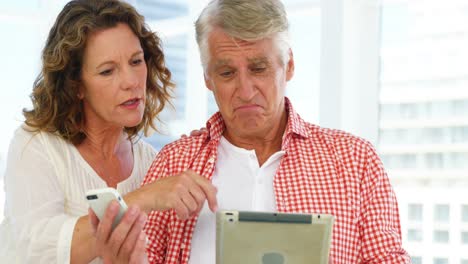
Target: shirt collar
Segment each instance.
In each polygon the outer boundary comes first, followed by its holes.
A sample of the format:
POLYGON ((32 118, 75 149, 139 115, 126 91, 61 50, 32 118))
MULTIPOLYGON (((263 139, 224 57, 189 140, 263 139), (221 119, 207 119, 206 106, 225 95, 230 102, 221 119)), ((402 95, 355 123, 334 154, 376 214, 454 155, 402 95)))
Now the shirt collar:
MULTIPOLYGON (((283 135, 282 143, 283 149, 285 149, 293 135, 297 135, 304 138, 308 138, 310 136, 306 126, 306 122, 296 113, 289 99, 285 96, 285 110, 287 111, 288 119, 285 131, 283 135)), ((220 112, 219 111, 209 118, 206 124, 209 134, 209 138, 217 142, 219 141, 225 129, 225 125, 224 121, 220 112)))

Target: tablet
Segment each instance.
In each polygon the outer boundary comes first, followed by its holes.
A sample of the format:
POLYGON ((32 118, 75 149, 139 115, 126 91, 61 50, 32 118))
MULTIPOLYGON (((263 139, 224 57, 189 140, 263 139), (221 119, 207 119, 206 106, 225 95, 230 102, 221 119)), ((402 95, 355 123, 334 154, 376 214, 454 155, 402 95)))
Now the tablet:
POLYGON ((328 260, 334 219, 333 215, 321 214, 297 214, 262 212, 236 211, 218 211, 216 217, 216 264, 306 264, 328 264, 328 260))

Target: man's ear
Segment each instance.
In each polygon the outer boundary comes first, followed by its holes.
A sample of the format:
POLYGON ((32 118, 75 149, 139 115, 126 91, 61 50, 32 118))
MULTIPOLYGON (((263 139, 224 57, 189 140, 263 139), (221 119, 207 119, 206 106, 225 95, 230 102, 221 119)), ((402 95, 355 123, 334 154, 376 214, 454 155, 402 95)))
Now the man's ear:
POLYGON ((204 73, 204 77, 205 85, 210 91, 213 91, 213 83, 209 76, 208 77, 206 73, 204 73))
POLYGON ((289 49, 289 59, 287 64, 286 73, 286 79, 287 81, 291 80, 294 75, 294 73, 295 67, 293 54, 292 49, 289 49))

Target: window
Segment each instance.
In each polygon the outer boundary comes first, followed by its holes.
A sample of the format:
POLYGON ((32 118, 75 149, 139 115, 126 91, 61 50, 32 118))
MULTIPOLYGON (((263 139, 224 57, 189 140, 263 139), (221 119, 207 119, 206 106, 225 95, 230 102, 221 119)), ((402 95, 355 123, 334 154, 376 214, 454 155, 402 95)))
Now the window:
POLYGON ((449 232, 445 230, 435 230, 433 233, 433 241, 437 243, 448 243, 449 241, 449 232))
POLYGON ((421 229, 408 229, 408 241, 414 242, 418 242, 422 241, 423 237, 423 234, 421 229))
MULTIPOLYGON (((199 59, 198 49, 193 34, 194 29, 193 22, 198 13, 207 1, 190 1, 178 0, 174 1, 158 0, 154 1, 134 0, 136 7, 146 18, 149 25, 163 37, 163 43, 167 64, 172 73, 173 80, 176 84, 173 103, 174 109, 166 108, 160 116, 163 122, 157 124, 163 134, 156 133, 146 140, 159 150, 166 144, 179 138, 180 135, 199 127, 205 126, 207 119, 218 110, 214 97, 204 86, 203 73, 199 59)), ((318 89, 320 82, 320 47, 321 17, 319 1, 315 0, 287 0, 283 2, 287 10, 290 26, 291 43, 294 49, 295 69, 295 75, 292 81, 288 84, 287 95, 294 103, 295 108, 304 119, 311 121, 316 119, 318 104, 303 98, 317 98, 318 89)))
POLYGON ((412 264, 422 264, 422 258, 418 256, 412 256, 411 259, 412 264))
MULTIPOLYGON (((204 86, 198 51, 194 38, 193 20, 207 1, 191 0, 128 0, 145 16, 147 24, 161 36, 167 64, 172 73, 173 80, 177 85, 174 95, 173 103, 175 110, 165 109, 161 116, 162 124, 156 124, 163 134, 157 134, 145 139, 157 149, 178 138, 182 134, 204 125, 209 116, 218 109, 211 95, 204 86)), ((7 89, 1 89, 3 100, 0 104, 0 120, 2 120, 2 128, 0 140, 0 222, 3 218, 4 195, 3 177, 8 146, 14 131, 23 121, 21 109, 30 106, 29 96, 34 79, 39 72, 40 54, 50 28, 56 16, 68 0, 46 1, 33 0, 29 1, 0 1, 0 31, 3 36, 16 36, 12 41, 2 41, 0 51, 3 62, 0 66, 3 87, 11 87, 7 89)), ((288 86, 287 94, 295 104, 296 110, 308 121, 318 120, 318 91, 320 84, 321 30, 321 8, 319 0, 284 0, 290 22, 290 30, 296 65, 295 76, 288 86)))
POLYGON ((436 204, 434 210, 434 221, 439 222, 448 222, 450 218, 450 209, 449 205, 443 204, 436 204))
POLYGON ((461 232, 461 243, 464 245, 468 245, 468 231, 465 231, 461 232))
POLYGON ((461 218, 462 218, 461 220, 466 223, 468 223, 468 205, 462 205, 461 208, 461 218))
POLYGON ((380 156, 385 166, 392 168, 405 169, 417 168, 418 166, 418 156, 414 154, 385 154, 380 156))
POLYGON ((408 128, 404 129, 400 128, 389 129, 391 128, 381 129, 381 140, 387 144, 398 145, 411 145, 418 144, 416 145, 433 144, 440 144, 461 143, 468 142, 468 127, 464 126, 449 126, 451 127, 439 128, 431 128, 427 127, 422 129, 420 128, 408 128))
POLYGON ((433 263, 436 264, 448 264, 449 262, 447 258, 434 258, 434 259, 433 263))
POLYGON ((429 153, 424 155, 426 166, 429 168, 443 168, 444 166, 444 153, 429 153))
POLYGON ((409 204, 408 207, 408 220, 412 221, 421 222, 423 219, 423 205, 421 204, 409 204))
POLYGON ((378 150, 398 196, 399 205, 409 210, 402 210, 402 215, 406 218, 402 223, 404 241, 410 242, 404 247, 411 253, 419 253, 419 263, 459 264, 460 260, 453 257, 459 255, 461 246, 466 247, 468 227, 468 198, 465 194, 468 181, 468 98, 468 68, 465 61, 468 56, 468 29, 464 21, 468 21, 468 1, 458 0, 436 1, 382 0, 381 48, 379 141, 378 150), (444 248, 435 252, 430 250, 419 251, 426 246, 430 248, 444 248), (451 238, 453 232, 457 232, 456 239, 451 238), (413 206, 421 203, 421 207, 413 206))

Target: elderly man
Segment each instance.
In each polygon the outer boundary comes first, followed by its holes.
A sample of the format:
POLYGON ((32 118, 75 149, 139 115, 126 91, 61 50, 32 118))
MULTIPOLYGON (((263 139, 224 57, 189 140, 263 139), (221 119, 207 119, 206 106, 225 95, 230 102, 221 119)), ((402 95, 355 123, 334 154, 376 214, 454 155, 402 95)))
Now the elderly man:
POLYGON ((148 172, 144 184, 172 176, 177 183, 166 194, 173 210, 151 212, 145 229, 149 240, 148 250, 150 263, 195 263, 204 264, 215 263, 215 209, 219 208, 260 211, 327 213, 335 216, 330 257, 333 263, 343 264, 358 263, 410 263, 409 255, 402 249, 399 216, 396 198, 380 160, 370 142, 341 131, 322 128, 304 121, 294 110, 292 104, 285 96, 286 83, 294 76, 294 63, 293 54, 288 43, 288 22, 283 5, 277 0, 216 0, 209 3, 196 22, 196 31, 207 88, 213 92, 220 111, 207 120, 207 131, 200 136, 183 138, 163 148, 148 172))

